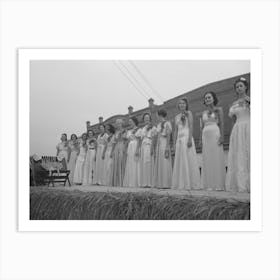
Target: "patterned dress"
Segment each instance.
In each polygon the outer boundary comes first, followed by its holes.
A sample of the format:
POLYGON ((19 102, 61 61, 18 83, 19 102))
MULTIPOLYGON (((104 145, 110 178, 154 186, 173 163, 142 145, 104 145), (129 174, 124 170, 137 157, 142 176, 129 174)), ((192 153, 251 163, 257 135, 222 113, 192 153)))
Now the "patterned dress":
POLYGON ((89 144, 89 140, 90 141, 93 139, 88 139, 87 142, 87 147, 88 147, 87 151, 84 165, 83 180, 83 185, 91 185, 95 183, 93 177, 94 179, 95 165, 95 158, 96 152, 95 143, 93 143, 89 144))
POLYGON ((111 157, 112 148, 115 142, 114 135, 110 136, 112 137, 109 136, 106 150, 105 155, 105 160, 104 158, 105 164, 105 172, 106 176, 105 185, 108 186, 112 186, 113 174, 112 175, 113 169, 113 157, 111 157))
POLYGON ((155 156, 155 161, 153 181, 153 186, 159 188, 171 188, 172 184, 172 163, 171 156, 170 145, 167 147, 167 137, 171 134, 172 130, 172 127, 170 122, 166 121, 157 125, 157 142, 155 156), (167 148, 168 150, 169 156, 167 157, 165 153, 166 149, 167 148))
POLYGON ((153 182, 153 175, 154 161, 154 157, 151 153, 152 146, 153 142, 152 140, 156 133, 156 128, 152 126, 149 130, 147 125, 146 125, 138 132, 141 136, 142 143, 141 145, 140 166, 140 186, 145 187, 151 187, 153 182))
POLYGON ((125 152, 126 146, 126 140, 125 136, 126 134, 125 130, 120 130, 122 131, 116 131, 114 138, 113 164, 112 169, 112 186, 123 186, 123 181, 125 169, 126 159, 126 150, 125 152))
POLYGON ((108 134, 104 133, 105 134, 100 134, 97 139, 97 143, 96 162, 96 172, 94 177, 94 181, 98 184, 101 185, 105 185, 106 181, 105 164, 104 158, 103 160, 102 157, 106 142, 107 142, 108 134))
POLYGON ((68 158, 68 153, 69 149, 68 144, 67 142, 61 142, 56 146, 57 152, 58 150, 58 155, 57 155, 60 159, 61 161, 64 157, 66 164, 67 168, 68 168, 67 164, 68 158))

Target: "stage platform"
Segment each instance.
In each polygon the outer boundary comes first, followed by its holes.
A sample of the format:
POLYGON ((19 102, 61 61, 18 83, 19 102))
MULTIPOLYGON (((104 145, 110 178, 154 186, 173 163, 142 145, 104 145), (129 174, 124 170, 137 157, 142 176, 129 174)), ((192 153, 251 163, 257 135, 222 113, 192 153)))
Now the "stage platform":
POLYGON ((158 195, 174 196, 181 197, 208 197, 220 199, 235 200, 245 202, 250 202, 250 193, 240 193, 223 191, 199 190, 174 190, 168 189, 146 188, 139 188, 119 187, 97 186, 82 186, 78 185, 68 186, 63 186, 56 183, 55 187, 42 186, 38 187, 32 187, 30 188, 42 189, 51 191, 56 190, 73 191, 78 190, 84 192, 99 192, 115 193, 113 192, 122 193, 140 193, 144 192, 153 194, 158 195))

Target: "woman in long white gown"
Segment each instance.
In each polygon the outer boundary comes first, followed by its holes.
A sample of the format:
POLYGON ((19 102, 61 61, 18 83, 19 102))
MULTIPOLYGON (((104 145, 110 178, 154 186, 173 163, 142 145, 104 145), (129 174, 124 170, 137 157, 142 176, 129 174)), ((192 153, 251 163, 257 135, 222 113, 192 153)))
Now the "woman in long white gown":
POLYGON ((60 162, 63 159, 65 159, 66 167, 69 160, 69 148, 67 140, 67 134, 63 133, 61 136, 61 142, 56 146, 57 152, 57 158, 59 158, 60 162))
POLYGON ((97 185, 105 185, 106 181, 105 164, 105 162, 103 158, 102 157, 105 146, 106 145, 108 136, 106 132, 105 133, 105 128, 104 124, 101 124, 99 125, 100 133, 97 139, 97 143, 96 162, 96 166, 95 170, 96 170, 94 178, 94 183, 95 181, 97 185))
POLYGON ((200 188, 200 178, 198 165, 197 160, 197 156, 194 142, 193 137, 193 119, 191 111, 188 110, 188 102, 185 98, 179 100, 178 107, 180 112, 175 118, 175 141, 176 145, 175 150, 175 155, 173 171, 172 180, 172 189, 183 189, 187 190, 200 188))
POLYGON ((96 139, 94 138, 94 134, 92 130, 89 130, 87 134, 88 135, 87 144, 87 151, 84 166, 83 179, 83 183, 81 183, 85 186, 91 185, 95 183, 93 179, 94 177, 95 168, 96 152, 96 139))
POLYGON ((106 175, 105 186, 112 186, 113 182, 113 173, 112 175, 113 169, 113 158, 112 149, 115 142, 114 136, 115 130, 114 126, 110 124, 107 124, 106 127, 106 132, 108 135, 107 142, 104 149, 102 158, 104 159, 105 165, 105 173, 106 175))
POLYGON ((85 132, 82 136, 82 138, 79 144, 79 153, 77 158, 76 163, 73 180, 74 184, 81 185, 82 183, 83 177, 84 165, 87 149, 87 142, 86 144, 87 139, 87 135, 85 132))
POLYGON ((151 187, 153 183, 153 179, 154 157, 154 138, 156 134, 156 128, 152 125, 151 121, 151 116, 148 112, 143 115, 143 120, 145 124, 145 126, 141 129, 140 133, 141 137, 140 160, 140 186, 143 187, 151 187))
POLYGON ((140 143, 139 139, 141 136, 141 132, 138 128, 138 120, 134 117, 133 117, 129 119, 129 122, 130 128, 127 132, 126 138, 128 139, 127 154, 125 173, 123 182, 123 186, 128 187, 139 187, 140 185, 140 143))
POLYGON ((235 82, 234 87, 237 94, 238 98, 233 104, 230 108, 229 112, 229 116, 235 119, 235 123, 231 132, 230 139, 229 151, 228 156, 228 170, 226 178, 226 190, 230 191, 239 192, 250 192, 250 100, 247 94, 249 86, 247 80, 244 78, 240 78, 235 82))
POLYGON ((123 127, 123 120, 121 119, 117 119, 115 124, 116 128, 116 131, 114 135, 114 139, 112 147, 112 151, 111 154, 113 159, 112 172, 112 186, 122 187, 123 185, 124 174, 125 170, 126 160, 126 142, 127 142, 125 129, 123 127))
POLYGON ((71 184, 73 183, 74 171, 75 171, 76 161, 78 156, 79 150, 79 143, 77 139, 77 135, 76 134, 72 134, 71 137, 71 139, 68 144, 69 148, 70 155, 69 157, 69 161, 67 165, 68 170, 70 170, 69 179, 71 184))
POLYGON ((171 188, 172 184, 172 164, 171 157, 170 140, 170 136, 172 132, 172 127, 170 122, 166 120, 167 112, 164 110, 159 110, 157 114, 161 122, 157 126, 157 136, 155 154, 155 162, 153 176, 153 186, 157 188, 171 188))
POLYGON ((207 108, 202 114, 201 124, 202 150, 202 185, 203 189, 212 190, 225 190, 225 179, 226 173, 224 156, 223 145, 223 111, 221 107, 216 107, 218 100, 217 95, 213 92, 206 92, 204 95, 204 103, 207 108))

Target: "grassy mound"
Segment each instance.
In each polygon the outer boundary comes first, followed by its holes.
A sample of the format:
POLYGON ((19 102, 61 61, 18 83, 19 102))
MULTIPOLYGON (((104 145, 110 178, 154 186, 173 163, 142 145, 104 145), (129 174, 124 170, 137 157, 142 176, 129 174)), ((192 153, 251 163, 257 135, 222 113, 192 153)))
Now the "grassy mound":
POLYGON ((211 198, 209 197, 194 197, 186 195, 181 197, 154 194, 147 192, 131 193, 109 192, 84 192, 76 190, 72 191, 41 189, 31 188, 30 193, 30 219, 33 220, 210 220, 242 220, 250 219, 250 203, 232 200, 211 198))

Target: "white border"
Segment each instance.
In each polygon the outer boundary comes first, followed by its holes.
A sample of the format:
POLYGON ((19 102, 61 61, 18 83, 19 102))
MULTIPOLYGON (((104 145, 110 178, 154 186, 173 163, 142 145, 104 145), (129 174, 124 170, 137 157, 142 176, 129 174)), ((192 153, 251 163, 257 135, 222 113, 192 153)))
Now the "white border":
POLYGON ((18 49, 18 97, 19 103, 18 126, 19 133, 18 146, 19 156, 18 199, 19 203, 18 208, 18 230, 21 231, 262 231, 262 152, 262 126, 262 63, 261 59, 262 55, 260 49, 183 49, 178 49, 18 49), (29 94, 30 68, 30 60, 250 60, 251 68, 251 122, 251 220, 245 221, 201 221, 197 220, 193 221, 136 221, 83 221, 67 221, 43 221, 29 220, 29 149, 25 148, 29 146, 29 120, 30 92, 29 94))

